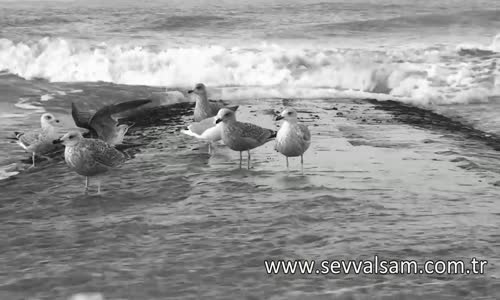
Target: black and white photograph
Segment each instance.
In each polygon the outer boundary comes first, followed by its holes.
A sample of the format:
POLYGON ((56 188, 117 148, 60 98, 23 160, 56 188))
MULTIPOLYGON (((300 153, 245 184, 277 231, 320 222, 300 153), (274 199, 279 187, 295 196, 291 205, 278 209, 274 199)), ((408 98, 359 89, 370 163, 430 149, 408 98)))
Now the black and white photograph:
POLYGON ((265 300, 457 300, 500 300, 500 0, 487 0, 0 0, 0 300, 160 300, 164 299, 265 300))

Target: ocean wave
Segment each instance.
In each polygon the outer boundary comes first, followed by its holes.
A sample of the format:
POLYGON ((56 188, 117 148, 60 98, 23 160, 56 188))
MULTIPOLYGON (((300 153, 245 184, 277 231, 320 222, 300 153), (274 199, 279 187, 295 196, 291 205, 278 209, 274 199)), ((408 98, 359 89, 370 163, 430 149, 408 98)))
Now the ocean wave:
POLYGON ((500 53, 500 34, 499 34, 494 37, 494 38, 491 44, 490 45, 472 44, 461 44, 457 46, 457 50, 460 55, 484 56, 494 55, 492 54, 500 53))
POLYGON ((423 28, 453 28, 462 26, 466 28, 471 26, 471 24, 481 24, 485 27, 489 27, 498 25, 498 12, 493 10, 488 9, 486 10, 476 10, 447 13, 422 13, 410 15, 406 15, 393 17, 377 18, 361 20, 344 21, 322 24, 315 24, 314 29, 322 31, 330 31, 334 34, 340 31, 358 32, 384 32, 399 31, 403 28, 419 28, 420 30, 423 28))
POLYGON ((439 50, 373 51, 308 48, 292 48, 263 44, 253 48, 227 48, 220 46, 204 46, 158 50, 139 46, 133 47, 101 44, 97 47, 79 42, 57 38, 46 38, 30 43, 17 43, 4 39, 0 39, 0 70, 4 70, 27 79, 42 78, 54 82, 92 82, 101 81, 121 84, 178 87, 190 87, 198 81, 214 87, 244 87, 248 95, 273 96, 293 96, 295 92, 302 97, 307 97, 308 93, 317 97, 335 94, 358 95, 414 101, 421 104, 443 104, 487 101, 492 95, 498 95, 499 76, 495 60, 469 61, 449 59, 449 52, 444 60, 439 50))
POLYGON ((188 15, 184 16, 171 16, 167 18, 160 16, 155 19, 151 21, 145 26, 141 27, 141 29, 145 29, 159 31, 178 29, 186 29, 204 27, 211 25, 221 26, 230 25, 229 21, 219 16, 195 15, 188 15))

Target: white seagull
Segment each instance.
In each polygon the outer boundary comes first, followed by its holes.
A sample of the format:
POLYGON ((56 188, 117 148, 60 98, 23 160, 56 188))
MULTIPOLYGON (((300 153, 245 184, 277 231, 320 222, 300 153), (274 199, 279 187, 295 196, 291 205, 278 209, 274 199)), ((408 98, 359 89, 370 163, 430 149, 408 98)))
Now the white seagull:
POLYGON ((192 136, 198 139, 208 142, 209 148, 209 152, 211 152, 211 147, 212 143, 216 142, 222 139, 222 124, 215 124, 216 117, 211 117, 198 122, 193 123, 188 126, 187 129, 181 130, 181 132, 187 135, 192 136))
POLYGON ((302 169, 303 169, 303 153, 309 148, 311 141, 311 135, 307 126, 298 123, 297 112, 292 108, 286 108, 280 115, 276 117, 276 120, 284 119, 282 127, 278 130, 276 139, 275 150, 286 156, 286 166, 289 167, 288 157, 295 157, 300 156, 302 169))

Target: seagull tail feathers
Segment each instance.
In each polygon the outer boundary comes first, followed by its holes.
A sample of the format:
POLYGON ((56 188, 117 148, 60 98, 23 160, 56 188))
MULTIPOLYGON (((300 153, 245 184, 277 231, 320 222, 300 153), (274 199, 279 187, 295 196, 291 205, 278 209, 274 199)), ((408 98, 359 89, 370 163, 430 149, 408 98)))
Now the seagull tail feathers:
POLYGON ((18 131, 14 132, 15 136, 16 137, 7 137, 7 139, 12 140, 17 140, 15 141, 19 140, 19 138, 25 133, 21 132, 16 132, 18 131))

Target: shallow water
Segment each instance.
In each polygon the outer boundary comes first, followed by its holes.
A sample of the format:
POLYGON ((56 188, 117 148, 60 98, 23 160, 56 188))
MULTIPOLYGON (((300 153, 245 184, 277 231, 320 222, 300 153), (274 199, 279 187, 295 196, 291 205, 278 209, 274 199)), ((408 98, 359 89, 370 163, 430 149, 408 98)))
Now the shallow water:
MULTIPOLYGON (((270 114, 274 109, 290 106, 296 107, 302 119, 311 129, 313 142, 305 157, 304 174, 300 173, 300 161, 292 158, 290 170, 286 170, 284 158, 273 151, 272 142, 252 151, 252 169, 238 169, 238 154, 222 146, 217 147, 215 155, 208 155, 206 146, 178 132, 190 118, 160 120, 150 128, 136 128, 129 137, 130 141, 145 140, 149 142, 134 159, 103 177, 103 195, 83 195, 83 178, 70 171, 62 161, 46 162, 41 166, 0 182, 2 227, 0 237, 2 242, 0 295, 5 299, 64 299, 79 292, 99 292, 108 299, 160 299, 171 298, 260 299, 418 299, 422 297, 445 299, 489 297, 499 294, 498 207, 498 163, 495 152, 480 141, 467 140, 461 131, 448 132, 443 128, 432 131, 396 121, 391 114, 366 101, 343 99, 292 100, 267 99, 240 101, 239 118, 270 128, 277 127, 270 114), (371 258, 375 255, 390 259, 468 259, 475 257, 489 260, 485 275, 405 275, 393 276, 371 275, 265 275, 264 259, 350 259, 371 258)), ((19 158, 27 156, 10 153, 19 158)))

